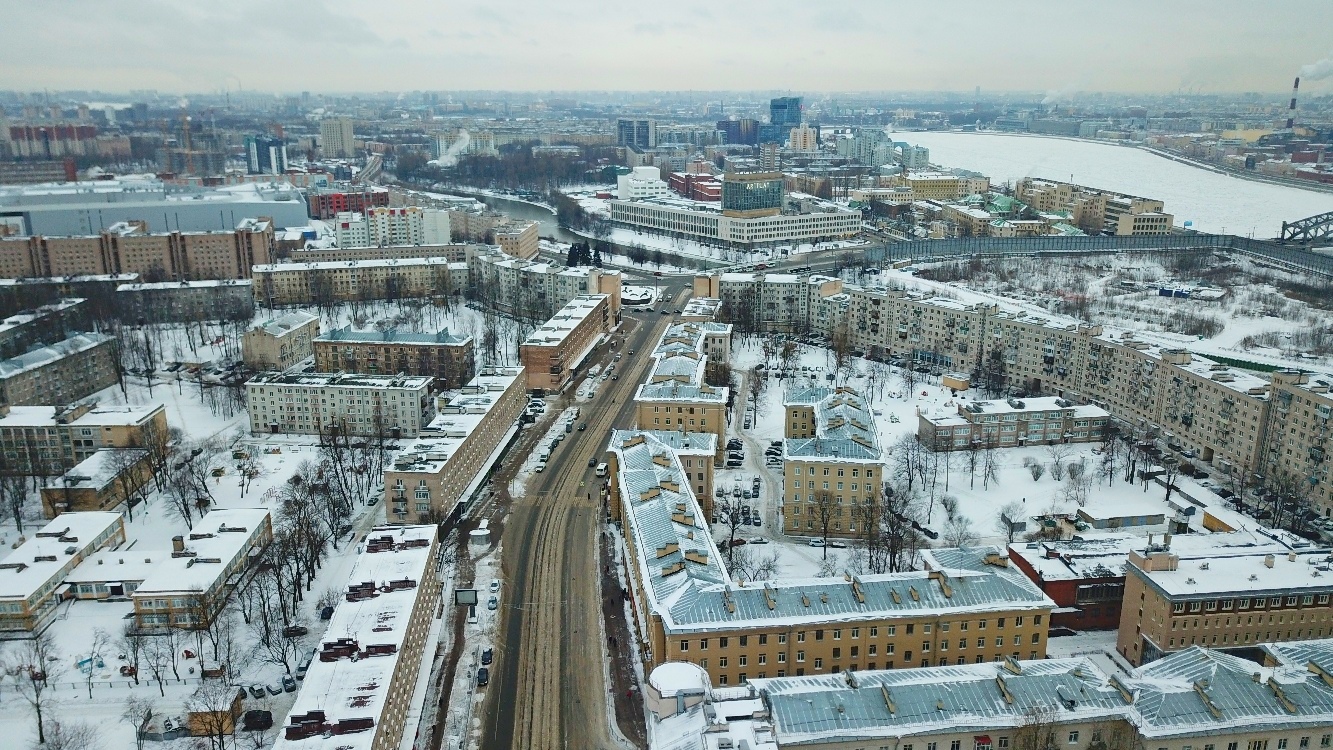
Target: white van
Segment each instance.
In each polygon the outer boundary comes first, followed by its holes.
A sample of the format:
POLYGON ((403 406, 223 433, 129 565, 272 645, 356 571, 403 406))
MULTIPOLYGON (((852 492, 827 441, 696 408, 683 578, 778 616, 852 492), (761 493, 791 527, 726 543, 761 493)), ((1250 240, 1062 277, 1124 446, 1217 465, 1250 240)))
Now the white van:
POLYGON ((607 463, 603 462, 597 464, 596 469, 596 477, 603 477, 607 476, 609 468, 607 463))

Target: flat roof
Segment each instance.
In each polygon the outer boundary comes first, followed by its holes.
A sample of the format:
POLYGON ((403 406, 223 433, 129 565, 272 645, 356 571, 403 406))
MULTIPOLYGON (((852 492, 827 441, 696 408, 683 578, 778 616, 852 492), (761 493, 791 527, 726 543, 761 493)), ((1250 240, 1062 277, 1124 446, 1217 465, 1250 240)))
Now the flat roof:
POLYGON ((68 309, 85 302, 84 298, 67 298, 35 308, 18 312, 0 321, 0 333, 25 325, 54 313, 68 309))
MULTIPOLYGON (((1011 556, 1020 558, 1038 573, 1043 580, 1078 580, 1109 577, 1123 577, 1129 553, 1134 550, 1143 551, 1155 543, 1160 546, 1163 540, 1161 535, 1149 538, 1127 534, 1102 535, 1087 535, 1077 540, 1060 540, 1010 544, 1007 550, 1011 556)), ((1171 537, 1170 548, 1176 554, 1213 559, 1223 557, 1269 553, 1284 554, 1292 548, 1282 541, 1256 532, 1239 531, 1213 534, 1180 534, 1171 537)))
POLYGON ((56 487, 77 489, 88 487, 100 490, 107 486, 119 476, 121 471, 132 466, 148 454, 146 450, 134 448, 104 448, 97 451, 65 472, 60 479, 60 484, 56 487), (133 457, 134 463, 121 463, 126 457, 133 457))
POLYGON ((293 311, 266 321, 256 326, 255 329, 261 329, 269 335, 277 337, 283 336, 313 321, 320 321, 320 316, 308 312, 300 311, 293 311))
POLYGON ((258 374, 246 383, 247 386, 271 385, 276 386, 295 386, 307 388, 374 388, 416 391, 426 388, 433 379, 427 376, 367 375, 363 374, 328 373, 295 373, 267 372, 258 374))
POLYGON ((343 328, 331 330, 318 336, 315 341, 359 343, 387 343, 410 345, 461 345, 473 340, 471 336, 452 335, 447 327, 435 333, 415 332, 392 329, 383 330, 367 329, 353 329, 350 325, 343 328))
POLYGON ((501 400, 504 395, 522 376, 523 367, 509 367, 478 375, 462 388, 440 394, 436 399, 437 415, 421 430, 420 437, 408 443, 397 455, 389 471, 398 472, 418 472, 435 474, 443 470, 454 454, 501 400))
POLYGON ((608 295, 598 294, 596 295, 579 295, 554 314, 547 322, 535 330, 522 342, 522 346, 545 346, 552 347, 561 345, 574 329, 594 312, 598 307, 609 299, 608 295))
POLYGON ((0 600, 25 600, 47 585, 59 583, 62 574, 75 556, 90 551, 96 539, 122 522, 119 512, 73 512, 61 514, 0 561, 0 600))
MULTIPOLYGON (((166 410, 162 404, 144 406, 118 405, 96 406, 85 414, 67 423, 71 427, 106 427, 135 425, 144 422, 158 412, 166 410)), ((11 406, 8 414, 0 415, 0 428, 11 427, 49 427, 61 424, 56 417, 64 411, 64 407, 46 406, 11 406)))
POLYGON ((1288 551, 1284 553, 1257 553, 1222 557, 1208 555, 1180 559, 1176 570, 1143 571, 1135 566, 1135 571, 1168 596, 1176 598, 1229 596, 1234 597, 1248 597, 1257 595, 1295 593, 1319 590, 1327 592, 1333 589, 1333 574, 1328 569, 1328 549, 1288 551), (1271 555, 1272 567, 1265 563, 1271 555))
POLYGON ((211 280, 177 281, 121 284, 117 288, 117 292, 136 291, 168 290, 225 287, 253 287, 253 281, 249 279, 213 279, 211 280))
POLYGON ((397 674, 416 606, 434 607, 438 591, 422 590, 421 583, 429 575, 437 529, 434 525, 376 527, 368 534, 365 549, 357 558, 348 579, 348 594, 337 605, 325 631, 324 652, 312 659, 285 724, 292 727, 312 712, 323 712, 323 723, 336 726, 340 721, 373 718, 375 730, 334 733, 319 731, 304 739, 286 739, 280 731, 273 750, 296 748, 303 750, 369 750, 378 733, 394 678, 415 684, 416 673, 397 674), (339 639, 350 639, 349 647, 358 652, 359 658, 339 657, 328 648, 337 645, 339 639), (373 595, 350 600, 351 587, 372 583, 373 595), (366 653, 370 647, 379 647, 376 653, 366 653))
POLYGON ((256 264, 251 269, 256 272, 274 272, 320 270, 332 270, 362 268, 448 265, 451 260, 445 257, 427 257, 425 258, 376 259, 337 261, 305 261, 270 264, 256 264))
POLYGON ((220 576, 225 573, 230 563, 247 550, 249 540, 259 526, 269 522, 270 512, 263 508, 214 509, 195 523, 185 538, 185 549, 196 554, 182 557, 168 556, 154 567, 153 571, 134 592, 133 598, 153 597, 168 594, 210 590, 220 576))

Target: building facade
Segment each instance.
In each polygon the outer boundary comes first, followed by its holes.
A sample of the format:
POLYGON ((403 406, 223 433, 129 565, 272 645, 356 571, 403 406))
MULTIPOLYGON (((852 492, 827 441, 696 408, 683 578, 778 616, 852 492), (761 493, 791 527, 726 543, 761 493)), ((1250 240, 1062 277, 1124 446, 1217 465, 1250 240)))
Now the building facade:
POLYGON ((469 501, 468 489, 475 487, 497 457, 499 448, 517 432, 519 417, 527 401, 526 371, 520 367, 485 370, 455 392, 448 392, 437 397, 438 414, 419 439, 400 452, 385 473, 385 502, 389 520, 396 523, 442 521, 455 513, 458 506, 469 501))
POLYGON ((467 264, 453 262, 445 257, 352 261, 291 262, 254 266, 253 271, 255 303, 268 308, 290 305, 327 304, 342 302, 449 295, 466 287, 467 264))
POLYGON ((320 319, 317 315, 300 311, 295 311, 258 324, 243 335, 241 344, 242 358, 246 365, 254 370, 267 371, 271 370, 284 371, 314 355, 312 341, 320 334, 320 319))
POLYGON ((917 437, 922 444, 936 451, 966 450, 971 446, 1000 447, 1062 443, 1097 442, 1102 441, 1109 416, 1105 410, 1091 405, 1078 405, 1057 397, 1035 398, 969 402, 957 405, 956 413, 919 411, 917 437))
POLYGON ((57 476, 105 448, 144 448, 154 457, 165 457, 168 438, 168 425, 164 406, 100 406, 92 401, 69 406, 16 406, 0 405, 0 448, 4 453, 4 462, 20 473, 41 476, 57 476))
POLYGON ((412 206, 408 207, 371 207, 365 213, 351 212, 340 212, 334 219, 334 231, 339 249, 366 247, 416 246, 427 245, 448 245, 451 241, 450 216, 447 210, 412 206))
POLYGON ((519 358, 527 374, 528 386, 532 391, 559 392, 570 381, 584 359, 610 330, 614 322, 608 295, 579 295, 558 311, 543 325, 534 330, 519 346, 519 358))
POLYGON ((312 344, 316 370, 322 372, 347 372, 373 375, 394 374, 432 377, 435 389, 460 388, 473 377, 476 370, 473 337, 450 334, 447 328, 435 333, 415 333, 390 330, 355 330, 349 326, 330 331, 313 339, 312 344))
POLYGON ((811 387, 791 390, 785 395, 783 493, 778 510, 784 534, 823 538, 858 538, 868 534, 879 519, 884 463, 873 418, 865 398, 850 388, 811 387))
POLYGON ((388 207, 390 199, 389 189, 382 187, 358 185, 354 186, 344 183, 333 187, 310 189, 309 194, 309 218, 328 220, 335 219, 339 213, 350 212, 364 214, 376 207, 388 207))
POLYGON ((0 402, 14 406, 30 406, 44 404, 66 404, 76 401, 117 383, 117 364, 113 337, 98 333, 81 333, 61 341, 0 362, 0 402))
POLYGON ((34 347, 58 342, 66 338, 70 332, 84 331, 92 329, 89 306, 84 298, 64 298, 33 309, 20 311, 0 321, 0 358, 9 358, 17 356, 34 347))
POLYGON ((782 213, 749 217, 727 216, 716 208, 697 203, 682 205, 675 201, 658 199, 635 201, 610 200, 611 221, 639 229, 707 242, 740 246, 766 245, 791 242, 811 242, 838 239, 854 236, 861 231, 861 214, 829 204, 812 203, 782 213))
POLYGON ((255 307, 253 285, 250 279, 224 279, 220 280, 121 284, 116 290, 116 299, 120 306, 121 320, 134 323, 187 323, 203 321, 243 321, 253 317, 255 307))
POLYGON ((66 513, 54 519, 12 552, 0 565, 0 639, 29 638, 45 629, 53 619, 61 597, 57 590, 68 575, 88 557, 102 548, 115 548, 125 542, 124 520, 119 513, 111 512, 66 513))
POLYGON ((434 413, 430 392, 431 378, 332 374, 261 373, 246 383, 251 432, 255 434, 304 434, 319 435, 344 434, 368 437, 415 438, 434 413))
POLYGON ((538 224, 534 221, 520 220, 510 220, 496 225, 494 229, 495 240, 503 253, 512 257, 527 260, 531 260, 537 256, 539 248, 538 224))
POLYGON ((114 511, 127 501, 135 501, 154 476, 153 456, 147 450, 139 448, 117 449, 101 449, 67 471, 52 484, 41 488, 41 499, 44 513, 47 518, 54 518, 62 513, 92 511, 114 511))
POLYGON ((325 158, 349 158, 357 155, 352 119, 345 117, 331 117, 320 121, 320 147, 325 158))

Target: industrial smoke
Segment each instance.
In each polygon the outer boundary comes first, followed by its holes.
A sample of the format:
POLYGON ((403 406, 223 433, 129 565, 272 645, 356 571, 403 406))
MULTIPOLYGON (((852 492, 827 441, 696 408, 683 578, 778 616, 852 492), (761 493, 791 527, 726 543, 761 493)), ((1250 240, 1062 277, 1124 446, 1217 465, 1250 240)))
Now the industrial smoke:
POLYGON ((436 162, 441 166, 453 166, 457 164, 459 154, 463 152, 468 146, 470 142, 470 136, 467 130, 460 128, 458 132, 458 137, 450 146, 447 150, 436 162))
POLYGON ((1300 76, 1308 81, 1313 80, 1321 80, 1333 76, 1333 52, 1330 55, 1314 63, 1303 66, 1300 72, 1300 76))

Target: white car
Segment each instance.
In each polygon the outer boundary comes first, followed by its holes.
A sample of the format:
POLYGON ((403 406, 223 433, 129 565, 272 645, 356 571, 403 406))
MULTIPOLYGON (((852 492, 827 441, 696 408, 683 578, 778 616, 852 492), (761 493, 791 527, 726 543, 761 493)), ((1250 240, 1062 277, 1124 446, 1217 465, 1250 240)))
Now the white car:
POLYGON ((546 462, 539 462, 535 468, 535 472, 540 473, 544 471, 547 465, 546 462))
POLYGON ((809 542, 809 546, 815 548, 822 548, 826 546, 824 541, 821 539, 811 539, 809 542))

